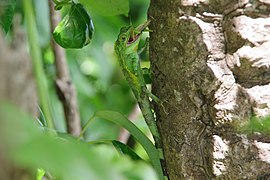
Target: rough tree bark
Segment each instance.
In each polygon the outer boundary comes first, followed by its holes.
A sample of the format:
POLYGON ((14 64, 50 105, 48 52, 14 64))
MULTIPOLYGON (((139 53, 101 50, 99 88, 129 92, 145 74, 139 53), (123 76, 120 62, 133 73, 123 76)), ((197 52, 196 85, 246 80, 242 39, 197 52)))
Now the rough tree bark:
POLYGON ((245 134, 239 131, 239 127, 248 122, 253 115, 260 116, 270 115, 270 75, 269 71, 270 61, 270 0, 222 0, 218 1, 196 0, 151 0, 148 17, 152 20, 150 28, 152 32, 150 36, 150 57, 153 70, 153 91, 164 103, 165 111, 161 108, 156 107, 158 123, 164 145, 165 159, 170 180, 189 179, 265 179, 270 178, 270 146, 269 142, 270 138, 261 134, 245 134))

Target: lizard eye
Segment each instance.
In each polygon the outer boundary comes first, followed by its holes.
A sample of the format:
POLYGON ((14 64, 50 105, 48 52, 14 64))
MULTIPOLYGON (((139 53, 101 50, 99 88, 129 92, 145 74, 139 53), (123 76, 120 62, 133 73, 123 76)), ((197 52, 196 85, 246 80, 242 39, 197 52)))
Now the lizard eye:
POLYGON ((125 41, 126 39, 125 35, 124 37, 123 35, 121 38, 122 41, 125 41))

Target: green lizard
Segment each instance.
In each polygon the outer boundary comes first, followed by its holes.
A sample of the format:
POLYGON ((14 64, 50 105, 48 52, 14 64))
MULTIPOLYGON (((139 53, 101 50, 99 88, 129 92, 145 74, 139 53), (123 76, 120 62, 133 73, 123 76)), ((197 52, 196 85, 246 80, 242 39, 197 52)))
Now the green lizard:
POLYGON ((138 54, 138 47, 141 35, 143 30, 149 25, 150 21, 147 21, 137 27, 130 26, 121 28, 120 33, 116 42, 115 43, 115 51, 117 55, 119 63, 122 69, 122 71, 133 92, 138 103, 145 120, 150 130, 152 135, 155 142, 155 145, 158 150, 160 154, 161 164, 163 164, 163 156, 162 145, 158 129, 156 123, 154 114, 151 107, 149 98, 157 102, 159 102, 158 98, 151 93, 147 88, 143 76, 142 70, 140 66, 140 62, 138 54))

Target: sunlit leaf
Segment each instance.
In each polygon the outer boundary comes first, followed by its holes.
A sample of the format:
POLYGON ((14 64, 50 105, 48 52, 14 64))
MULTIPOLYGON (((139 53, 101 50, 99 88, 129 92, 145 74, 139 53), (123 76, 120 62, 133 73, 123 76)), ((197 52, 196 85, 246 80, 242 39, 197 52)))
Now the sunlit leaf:
POLYGON ((81 4, 78 4, 72 3, 71 7, 68 13, 59 24, 58 24, 53 33, 53 36, 55 40, 58 44, 64 48, 81 48, 85 46, 90 43, 94 31, 94 27, 90 16, 81 4))

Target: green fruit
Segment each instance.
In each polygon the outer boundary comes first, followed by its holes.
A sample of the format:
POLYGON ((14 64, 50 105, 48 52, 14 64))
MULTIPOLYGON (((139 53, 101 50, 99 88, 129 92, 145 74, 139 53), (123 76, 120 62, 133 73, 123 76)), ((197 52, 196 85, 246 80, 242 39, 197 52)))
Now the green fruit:
POLYGON ((68 13, 59 24, 58 24, 53 33, 53 36, 55 40, 58 44, 64 48, 81 48, 85 46, 90 43, 94 31, 94 27, 91 19, 89 15, 82 5, 78 4, 72 3, 71 7, 68 13))

